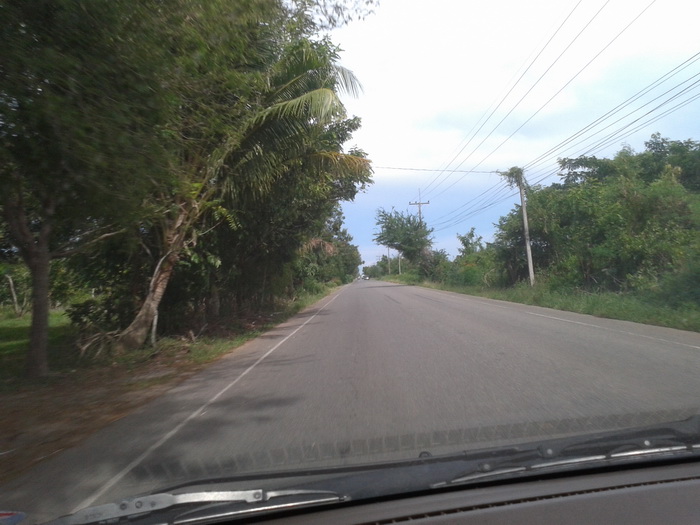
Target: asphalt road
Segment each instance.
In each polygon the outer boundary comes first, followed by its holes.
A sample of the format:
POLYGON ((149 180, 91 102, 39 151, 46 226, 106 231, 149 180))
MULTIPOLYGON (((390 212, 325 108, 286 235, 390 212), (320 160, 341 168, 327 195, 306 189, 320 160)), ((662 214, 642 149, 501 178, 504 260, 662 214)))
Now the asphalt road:
POLYGON ((341 288, 297 317, 249 343, 140 410, 92 436, 81 445, 45 461, 24 476, 0 488, 0 508, 30 511, 31 522, 40 522, 91 504, 103 503, 187 479, 231 475, 244 472, 290 469, 415 457, 425 449, 434 454, 561 435, 637 426, 686 417, 700 411, 700 334, 686 332, 375 281, 360 281, 341 288))

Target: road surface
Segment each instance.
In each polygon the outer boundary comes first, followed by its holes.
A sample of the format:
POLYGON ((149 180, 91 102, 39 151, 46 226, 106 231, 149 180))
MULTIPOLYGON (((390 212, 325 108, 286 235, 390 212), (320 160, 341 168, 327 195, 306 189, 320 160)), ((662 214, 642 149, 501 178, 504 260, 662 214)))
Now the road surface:
POLYGON ((699 411, 700 403, 700 334, 692 333, 376 281, 361 281, 342 287, 311 308, 232 353, 133 414, 100 431, 79 446, 50 459, 0 489, 0 508, 30 511, 32 522, 40 522, 86 505, 103 503, 191 478, 416 457, 423 449, 435 454, 553 436, 636 426, 686 417, 699 411))

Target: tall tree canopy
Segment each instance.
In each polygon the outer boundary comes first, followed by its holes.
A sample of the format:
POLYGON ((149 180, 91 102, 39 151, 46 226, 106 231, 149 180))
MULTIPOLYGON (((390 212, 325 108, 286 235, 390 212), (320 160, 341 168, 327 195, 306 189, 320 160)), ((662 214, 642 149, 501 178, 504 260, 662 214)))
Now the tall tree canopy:
MULTIPOLYGON (((360 152, 342 152, 342 145, 360 122, 346 117, 338 92, 356 93, 360 86, 350 72, 337 65, 338 52, 331 42, 314 36, 318 26, 342 23, 342 2, 186 0, 133 2, 122 0, 62 0, 27 3, 20 1, 2 1, 0 29, 4 44, 0 53, 0 205, 9 236, 32 273, 34 316, 27 371, 34 376, 48 372, 46 345, 50 260, 82 251, 97 254, 113 248, 106 263, 97 266, 93 257, 78 259, 88 281, 98 275, 115 285, 112 292, 130 290, 132 323, 121 324, 115 342, 118 348, 133 348, 143 344, 177 264, 194 255, 201 237, 223 229, 239 237, 244 224, 259 222, 274 205, 279 224, 271 228, 275 235, 300 227, 287 249, 294 252, 313 236, 339 200, 353 198, 358 189, 370 181, 369 163, 360 152), (115 235, 107 245, 94 243, 115 235)), ((250 243, 267 243, 270 253, 282 250, 281 244, 268 237, 248 237, 250 243)), ((251 253, 248 244, 240 251, 251 253)))

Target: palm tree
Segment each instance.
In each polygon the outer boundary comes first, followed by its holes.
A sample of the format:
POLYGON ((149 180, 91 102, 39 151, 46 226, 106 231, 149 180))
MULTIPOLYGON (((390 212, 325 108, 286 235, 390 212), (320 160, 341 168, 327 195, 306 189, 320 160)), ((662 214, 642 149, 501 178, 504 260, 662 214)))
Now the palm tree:
POLYGON ((185 151, 178 156, 185 161, 176 169, 186 177, 177 185, 175 193, 165 192, 160 196, 162 213, 158 225, 161 242, 161 255, 153 271, 147 293, 135 318, 116 338, 117 350, 133 349, 143 345, 156 318, 159 305, 178 259, 186 245, 194 241, 200 219, 216 205, 224 204, 230 214, 235 214, 235 202, 242 192, 260 198, 283 175, 293 169, 311 170, 318 178, 332 172, 336 178, 352 177, 355 181, 360 173, 369 172, 369 162, 361 156, 340 153, 332 149, 325 149, 318 139, 329 124, 345 117, 344 108, 338 96, 339 92, 357 93, 359 85, 352 73, 336 64, 337 55, 328 42, 313 42, 303 39, 289 45, 275 62, 266 70, 262 84, 265 88, 248 99, 247 104, 258 104, 249 111, 237 114, 222 134, 220 130, 195 145, 196 151, 184 140, 185 151), (209 146, 209 150, 202 151, 202 143, 209 146))

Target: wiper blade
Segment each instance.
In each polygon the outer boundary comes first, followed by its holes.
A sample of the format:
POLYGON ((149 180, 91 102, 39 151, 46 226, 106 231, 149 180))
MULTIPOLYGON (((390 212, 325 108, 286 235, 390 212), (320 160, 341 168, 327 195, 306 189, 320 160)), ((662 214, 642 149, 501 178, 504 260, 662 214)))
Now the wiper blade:
MULTIPOLYGON (((345 499, 333 491, 305 490, 280 490, 266 491, 261 489, 237 491, 208 491, 176 494, 162 493, 147 495, 123 500, 122 502, 106 504, 82 509, 70 515, 64 516, 47 523, 46 525, 84 525, 107 521, 115 521, 125 518, 129 518, 172 509, 186 505, 203 505, 225 503, 238 503, 257 504, 267 502, 274 498, 289 497, 295 497, 302 500, 282 503, 279 508, 339 502, 345 499)), ((264 510, 271 510, 276 505, 265 505, 264 510)), ((181 523, 191 522, 196 520, 175 521, 181 523)))
POLYGON ((430 486, 436 488, 450 485, 483 481, 493 478, 507 477, 512 475, 527 474, 549 470, 562 470, 612 464, 624 461, 635 461, 668 457, 682 456, 695 457, 700 456, 700 416, 694 416, 683 421, 618 432, 609 432, 593 437, 580 437, 549 440, 538 445, 527 448, 516 447, 508 449, 498 458, 494 452, 488 459, 482 453, 474 462, 472 469, 459 476, 448 481, 436 483, 430 486))

